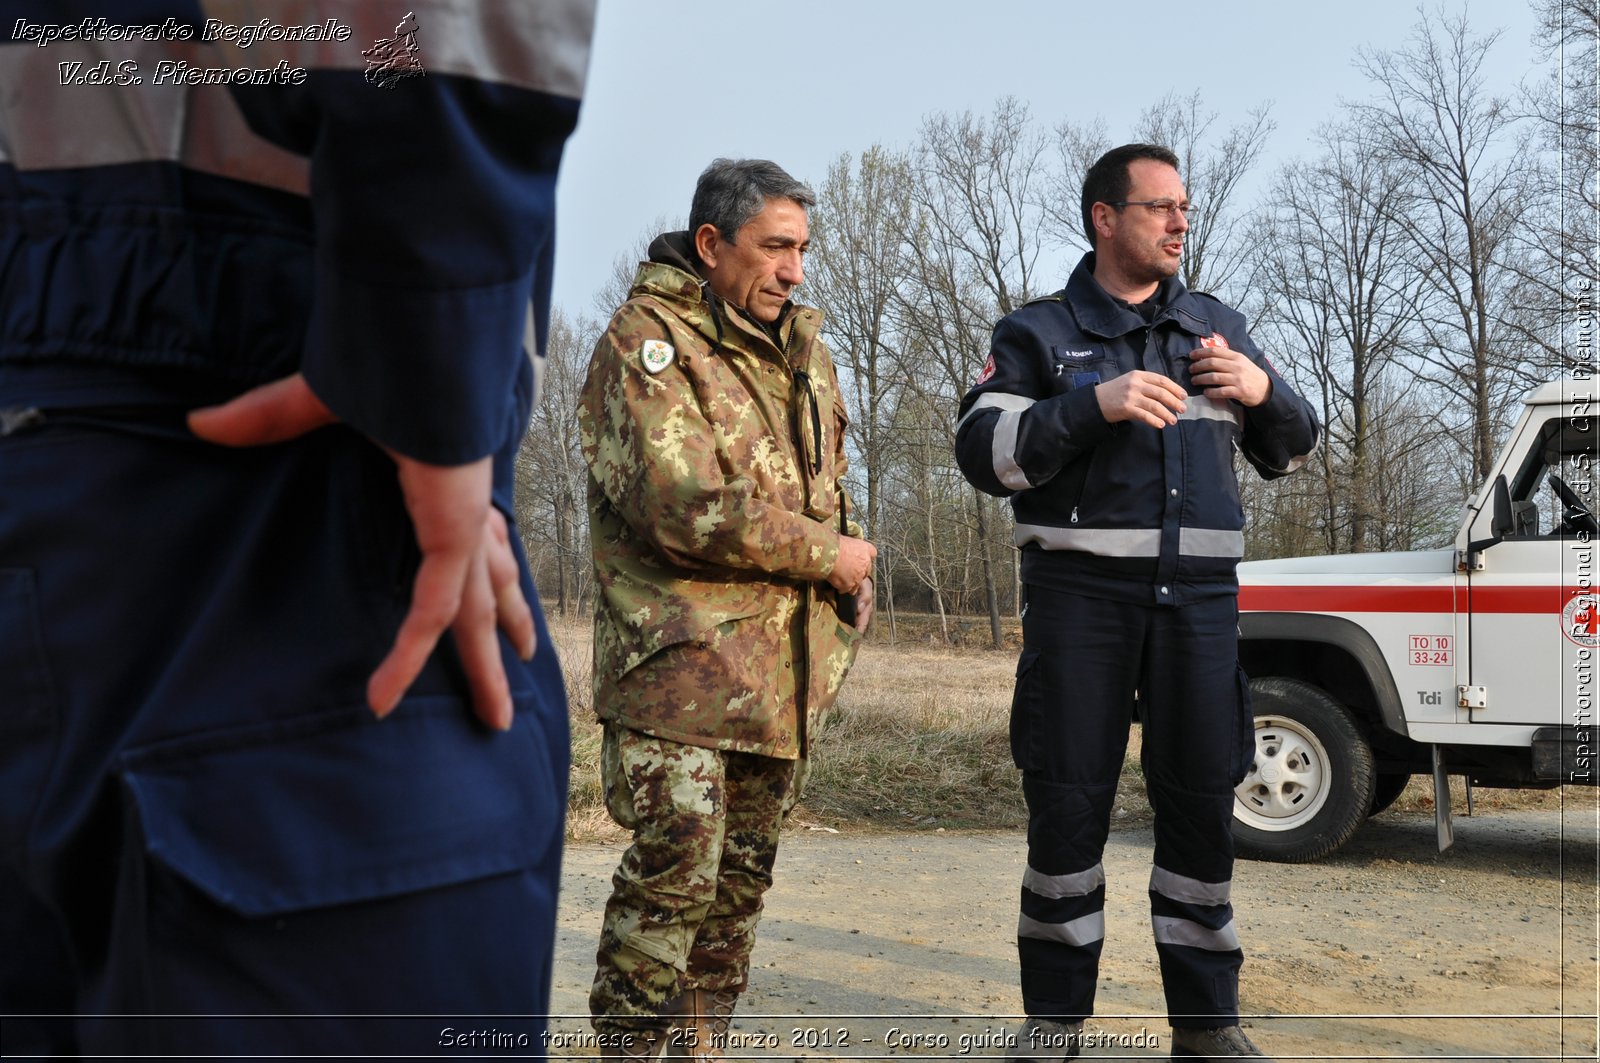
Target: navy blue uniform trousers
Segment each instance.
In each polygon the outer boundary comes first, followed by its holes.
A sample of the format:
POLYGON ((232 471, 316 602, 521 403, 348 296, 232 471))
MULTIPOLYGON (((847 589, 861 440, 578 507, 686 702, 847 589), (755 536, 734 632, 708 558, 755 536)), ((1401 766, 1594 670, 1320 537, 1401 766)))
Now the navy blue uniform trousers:
POLYGON ((1105 876, 1101 861, 1137 693, 1142 732, 1142 768, 1155 819, 1154 865, 1149 886, 1152 923, 1171 1025, 1213 1027, 1237 1022, 1239 969, 1242 961, 1229 898, 1233 856, 1230 828, 1234 787, 1244 776, 1253 746, 1253 725, 1237 653, 1237 605, 1235 596, 1209 598, 1178 607, 1150 606, 1093 598, 1029 584, 1023 621, 1024 648, 1019 663, 1011 720, 1011 741, 1028 808, 1028 864, 1022 888, 1018 938, 1022 991, 1027 1014, 1074 1023, 1092 1014, 1104 933, 1105 876))
POLYGON ((183 402, 114 409, 48 409, 0 438, 0 982, 5 1054, 44 1052, 156 1056, 411 1055, 456 1051, 476 1031, 537 1055, 548 997, 568 757, 567 719, 559 669, 541 618, 539 655, 525 666, 504 646, 517 712, 509 733, 491 733, 473 719, 453 649, 443 645, 394 715, 378 722, 364 706, 365 679, 385 653, 406 607, 417 557, 390 460, 347 428, 329 427, 286 445, 234 451, 195 441, 182 425, 183 402))

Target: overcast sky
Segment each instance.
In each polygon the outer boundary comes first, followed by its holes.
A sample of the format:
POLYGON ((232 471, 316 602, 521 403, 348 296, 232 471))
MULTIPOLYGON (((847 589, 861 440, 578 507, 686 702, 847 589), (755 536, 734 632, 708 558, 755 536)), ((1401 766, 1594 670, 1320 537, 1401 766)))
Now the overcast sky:
MULTIPOLYGON (((594 314, 593 294, 607 282, 614 261, 657 219, 685 217, 697 173, 715 156, 770 158, 815 186, 841 151, 856 155, 874 144, 910 148, 924 116, 937 112, 991 113, 996 99, 1009 94, 1024 102, 1041 128, 1102 117, 1114 142, 1128 140, 1139 113, 1163 96, 1201 91, 1220 131, 1242 120, 1250 109, 1270 100, 1277 127, 1255 179, 1294 157, 1311 154, 1309 139, 1318 125, 1336 116, 1341 99, 1365 98, 1372 90, 1353 64, 1358 47, 1403 45, 1420 14, 1401 0, 1343 0, 1333 3, 1144 0, 1088 4, 1059 0, 806 0, 788 5, 753 0, 600 0, 592 63, 578 131, 569 143, 560 180, 555 302, 570 313, 594 314)), ((1533 16, 1525 0, 1477 0, 1465 7, 1475 31, 1503 30, 1492 57, 1495 88, 1509 92, 1534 67, 1533 16)))

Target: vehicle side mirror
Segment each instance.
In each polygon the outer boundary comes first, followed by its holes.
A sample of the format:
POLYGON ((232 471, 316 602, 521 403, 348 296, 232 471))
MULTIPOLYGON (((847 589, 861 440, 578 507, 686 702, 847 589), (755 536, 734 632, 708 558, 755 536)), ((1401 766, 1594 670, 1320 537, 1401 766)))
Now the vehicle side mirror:
POLYGON ((1501 541, 1515 529, 1514 519, 1508 484, 1505 477, 1502 473, 1494 481, 1491 487, 1491 508, 1490 538, 1469 543, 1466 562, 1468 568, 1477 568, 1477 554, 1501 541))
POLYGON ((1512 506, 1506 477, 1502 474, 1496 477, 1492 487, 1492 509, 1491 534, 1496 543, 1515 530, 1512 506))

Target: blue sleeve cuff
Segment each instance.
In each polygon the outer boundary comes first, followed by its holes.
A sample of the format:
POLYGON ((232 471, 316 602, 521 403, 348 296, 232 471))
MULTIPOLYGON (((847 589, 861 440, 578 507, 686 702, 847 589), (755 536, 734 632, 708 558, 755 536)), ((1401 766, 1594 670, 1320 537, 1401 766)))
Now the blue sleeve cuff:
POLYGON ((477 288, 421 290, 374 284, 324 269, 309 329, 302 370, 312 389, 342 421, 384 446, 419 461, 444 465, 465 464, 487 456, 521 433, 511 422, 516 413, 515 386, 526 358, 522 344, 533 279, 477 288))

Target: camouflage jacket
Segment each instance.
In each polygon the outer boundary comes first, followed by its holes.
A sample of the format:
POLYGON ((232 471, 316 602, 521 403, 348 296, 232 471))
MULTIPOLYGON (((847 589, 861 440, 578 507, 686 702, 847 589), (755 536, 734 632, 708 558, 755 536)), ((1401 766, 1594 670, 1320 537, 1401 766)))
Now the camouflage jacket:
POLYGON ((689 263, 687 232, 657 238, 628 298, 612 318, 592 357, 579 408, 582 448, 589 470, 588 499, 593 557, 600 593, 595 616, 594 702, 599 717, 682 743, 789 758, 805 755, 809 725, 832 703, 853 660, 860 636, 837 618, 835 593, 825 580, 837 560, 846 417, 830 355, 819 338, 820 311, 790 303, 772 332, 715 298, 689 263))

